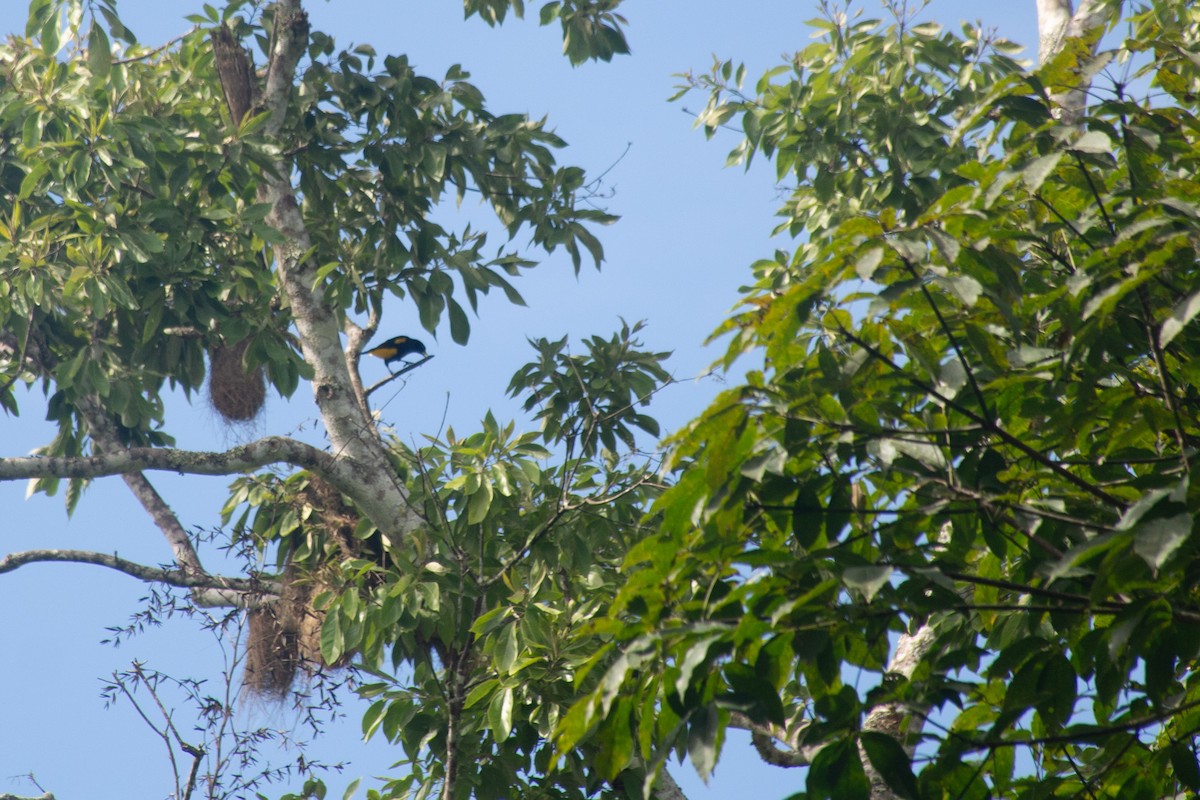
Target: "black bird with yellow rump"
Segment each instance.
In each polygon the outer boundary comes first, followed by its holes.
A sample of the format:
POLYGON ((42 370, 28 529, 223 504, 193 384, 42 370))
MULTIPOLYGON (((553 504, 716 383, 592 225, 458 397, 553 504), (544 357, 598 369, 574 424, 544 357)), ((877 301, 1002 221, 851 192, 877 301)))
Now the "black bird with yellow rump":
POLYGON ((390 371, 394 372, 391 365, 396 362, 409 363, 405 360, 408 356, 417 355, 426 357, 426 349, 424 344, 420 341, 407 336, 396 336, 364 352, 384 360, 390 371))

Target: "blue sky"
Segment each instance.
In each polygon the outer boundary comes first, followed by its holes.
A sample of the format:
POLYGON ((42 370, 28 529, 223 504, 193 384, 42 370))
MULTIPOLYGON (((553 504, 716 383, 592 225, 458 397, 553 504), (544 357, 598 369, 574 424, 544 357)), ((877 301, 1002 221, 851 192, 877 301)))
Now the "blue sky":
MULTIPOLYGON (((519 407, 503 394, 512 373, 529 358, 525 337, 609 335, 625 320, 648 320, 643 336, 650 348, 676 352, 669 363, 680 383, 655 398, 650 410, 669 431, 699 411, 722 386, 717 378, 695 379, 720 352, 701 343, 734 304, 751 262, 789 243, 770 239, 778 197, 769 165, 760 162, 748 173, 723 166, 734 137, 707 143, 684 110, 702 105, 702 97, 667 104, 680 71, 708 69, 714 55, 744 61, 753 77, 810 41, 805 21, 817 14, 816 0, 661 0, 626 3, 632 56, 572 69, 561 54, 559 30, 515 20, 492 30, 477 19, 464 22, 458 0, 308 0, 313 26, 334 36, 339 46, 368 42, 384 53, 407 53, 418 70, 438 78, 455 62, 465 66, 495 112, 549 116, 550 124, 570 145, 558 158, 605 177, 605 207, 623 219, 600 233, 608 259, 601 273, 586 267, 576 278, 566 255, 554 255, 517 284, 529 307, 511 307, 500 294, 484 299, 467 347, 421 333, 414 309, 399 302, 387 307, 383 335, 419 334, 437 357, 413 373, 400 391, 384 390, 385 417, 406 440, 437 430, 445 421, 461 433, 473 429, 489 407, 500 418, 520 418, 519 407)), ((92 566, 38 564, 0 576, 4 655, 0 659, 0 793, 40 794, 23 776, 32 772, 44 788, 60 797, 165 797, 170 790, 164 747, 126 704, 104 710, 100 680, 138 659, 166 672, 182 675, 216 673, 222 664, 211 638, 183 619, 114 647, 99 644, 108 626, 123 625, 147 590, 130 578, 92 566)), ((0 506, 6 509, 0 553, 45 546, 96 549, 155 565, 171 558, 164 541, 119 480, 106 478, 89 489, 73 519, 67 521, 60 498, 24 498, 24 484, 0 484, 0 506)), ((312 435, 314 410, 304 385, 291 400, 273 399, 251 430, 227 431, 201 401, 190 407, 179 397, 168 407, 168 428, 185 448, 216 449, 262 434, 312 435)), ((802 788, 802 774, 760 766, 743 738, 734 735, 710 785, 703 788, 688 766, 673 771, 692 799, 742 797, 751 784, 759 797, 783 797, 802 788)), ((1035 42, 1034 3, 935 0, 922 16, 952 25, 976 19, 1021 43, 1035 42)), ((324 761, 352 760, 345 777, 331 779, 332 797, 355 775, 383 774, 392 760, 385 743, 358 744, 360 708, 350 704, 347 718, 312 750, 324 761)), ((215 527, 226 480, 155 475, 151 477, 188 527, 215 527)), ((198 10, 198 3, 120 0, 121 15, 144 43, 164 41, 188 28, 183 15, 198 10)), ((24 454, 52 437, 36 392, 25 400, 21 418, 0 417, 0 455, 24 454)), ((23 29, 25 2, 0 0, 5 32, 23 29)), ((263 723, 291 728, 293 721, 285 712, 252 708, 263 723)), ((368 383, 384 374, 383 365, 372 361, 363 368, 368 383)), ((882 12, 876 0, 857 2, 872 17, 882 12)), ((466 201, 463 220, 484 218, 466 201)))

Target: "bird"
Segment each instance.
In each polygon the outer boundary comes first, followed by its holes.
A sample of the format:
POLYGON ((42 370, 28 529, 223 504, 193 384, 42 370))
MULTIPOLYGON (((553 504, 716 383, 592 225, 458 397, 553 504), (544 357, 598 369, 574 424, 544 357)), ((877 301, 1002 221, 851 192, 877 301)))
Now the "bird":
POLYGON ((382 359, 392 372, 391 365, 395 362, 404 360, 407 356, 417 354, 425 357, 426 353, 425 345, 420 341, 407 336, 396 336, 364 352, 382 359))

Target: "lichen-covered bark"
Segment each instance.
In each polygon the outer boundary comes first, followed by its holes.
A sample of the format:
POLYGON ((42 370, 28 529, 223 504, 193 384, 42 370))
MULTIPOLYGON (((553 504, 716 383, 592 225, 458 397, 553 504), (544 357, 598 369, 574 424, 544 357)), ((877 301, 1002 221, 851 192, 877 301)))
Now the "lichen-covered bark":
MULTIPOLYGON (((290 165, 281 158, 274 172, 265 174, 258 188, 259 199, 271 208, 266 220, 284 237, 275 247, 275 259, 282 288, 293 316, 304 358, 313 371, 312 388, 335 458, 341 462, 340 472, 350 480, 331 480, 356 501, 357 507, 395 544, 417 526, 417 519, 407 507, 405 491, 395 475, 378 436, 359 399, 341 343, 339 325, 316 273, 317 264, 310 255, 311 242, 290 176, 290 165)), ((308 45, 309 23, 300 0, 286 0, 276 4, 272 46, 261 89, 249 84, 253 79, 242 58, 231 52, 231 37, 213 36, 222 83, 233 123, 238 124, 247 98, 258 98, 250 111, 269 114, 265 129, 268 136, 279 136, 285 122, 294 87, 297 65, 308 45)))

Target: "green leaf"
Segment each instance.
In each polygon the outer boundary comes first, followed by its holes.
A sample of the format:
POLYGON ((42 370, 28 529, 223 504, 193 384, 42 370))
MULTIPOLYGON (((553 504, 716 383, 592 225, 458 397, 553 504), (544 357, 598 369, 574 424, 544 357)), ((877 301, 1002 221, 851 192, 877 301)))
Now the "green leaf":
POLYGON ((882 247, 874 247, 869 250, 858 259, 855 266, 856 273, 864 280, 871 280, 883 257, 884 251, 882 247))
POLYGON ((470 325, 466 313, 457 301, 452 298, 448 298, 447 303, 452 341, 460 345, 467 344, 470 333, 470 325))
POLYGON ((1165 349, 1184 328, 1200 311, 1200 292, 1195 292, 1177 303, 1173 308, 1169 317, 1162 322, 1159 335, 1159 345, 1165 349))
POLYGON ((35 163, 26 176, 22 179, 17 197, 18 200, 23 200, 28 198, 37 189, 40 182, 49 172, 49 166, 44 162, 40 161, 35 163))
POLYGON ((1063 155, 1062 151, 1057 151, 1038 158, 1022 169, 1021 174, 1027 187, 1030 192, 1037 192, 1047 178, 1057 166, 1063 155))
POLYGON ((716 765, 719 746, 718 743, 720 728, 718 711, 715 706, 709 705, 695 713, 689 718, 687 744, 688 757, 698 774, 707 781, 716 765))
POLYGON ((816 754, 810 767, 806 782, 808 791, 814 797, 835 800, 870 800, 870 786, 862 765, 855 739, 847 737, 829 743, 816 754))
POLYGON ((1194 792, 1200 790, 1200 767, 1197 762, 1197 756, 1194 743, 1190 741, 1180 740, 1170 746, 1170 759, 1173 769, 1175 778, 1186 787, 1194 792))
POLYGON ((916 800, 920 794, 916 778, 912 770, 910 757, 901 745, 892 736, 879 732, 865 731, 860 734, 860 740, 871 764, 890 789, 899 797, 916 800))
POLYGON ((344 634, 341 624, 341 616, 336 613, 329 613, 325 617, 321 630, 320 645, 323 660, 329 664, 337 663, 342 657, 345 651, 345 643, 344 634))
POLYGON ((468 501, 467 520, 469 524, 477 524, 482 522, 486 519, 491 508, 493 497, 493 489, 490 482, 484 481, 480 485, 478 490, 471 494, 468 501))
POLYGON ((1093 130, 1085 133, 1067 148, 1072 152, 1087 153, 1110 153, 1114 150, 1112 141, 1103 131, 1093 130))
POLYGON ((87 59, 89 68, 95 80, 103 80, 107 78, 110 72, 112 63, 111 46, 107 34, 97 20, 93 19, 89 34, 87 59))
POLYGON ((633 699, 627 696, 622 696, 614 703, 610 712, 596 733, 597 750, 595 766, 601 777, 610 780, 615 777, 628 766, 634 752, 634 739, 632 727, 633 699))
POLYGON ((932 239, 947 265, 951 265, 955 263, 961 250, 961 245, 957 239, 943 231, 937 228, 928 228, 926 231, 928 236, 932 239))
POLYGON ((511 624, 506 627, 501 635, 500 644, 495 656, 495 663, 497 671, 502 674, 511 674, 513 666, 516 662, 520 651, 520 645, 518 637, 518 625, 511 624))
POLYGON ((369 740, 374 734, 382 723, 384 715, 388 705, 388 700, 384 699, 380 699, 373 703, 364 714, 362 721, 362 730, 364 740, 369 740))
POLYGON ((843 572, 843 583, 848 587, 862 593, 866 602, 870 603, 881 588, 887 584, 894 573, 894 569, 890 566, 882 565, 870 565, 868 566, 853 566, 845 568, 843 572))
POLYGON ((505 741, 511 733, 513 725, 514 692, 512 687, 505 687, 495 694, 489 704, 488 713, 488 723, 497 743, 505 741))
POLYGON ((900 257, 911 264, 920 264, 926 259, 927 248, 924 242, 909 235, 898 235, 887 238, 887 242, 900 257))
POLYGON ((1077 693, 1078 677, 1069 660, 1061 653, 1051 653, 1046 657, 1038 679, 1038 690, 1041 700, 1038 704, 1038 713, 1048 726, 1057 729, 1067 724, 1073 715, 1077 693))
POLYGON ((1153 519, 1142 523, 1136 527, 1133 547, 1135 552, 1144 559, 1151 569, 1157 572, 1191 535, 1193 524, 1193 519, 1190 513, 1185 512, 1166 518, 1153 519))
POLYGON ((963 303, 965 307, 970 308, 974 306, 983 291, 982 285, 972 277, 959 275, 936 279, 937 283, 944 286, 963 303))

